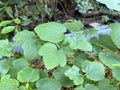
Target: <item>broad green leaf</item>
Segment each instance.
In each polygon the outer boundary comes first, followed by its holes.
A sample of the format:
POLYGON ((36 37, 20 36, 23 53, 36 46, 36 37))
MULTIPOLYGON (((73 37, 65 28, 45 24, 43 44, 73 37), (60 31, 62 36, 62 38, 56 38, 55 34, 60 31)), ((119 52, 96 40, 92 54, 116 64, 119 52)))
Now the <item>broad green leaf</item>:
POLYGON ((98 40, 96 37, 91 38, 90 40, 91 44, 93 44, 99 47, 101 47, 111 51, 117 51, 117 47, 116 46, 111 38, 111 36, 109 35, 101 34, 100 33, 99 38, 98 40))
POLYGON ((24 67, 26 68, 22 68, 24 69, 18 72, 18 76, 17 79, 21 82, 34 82, 38 80, 39 78, 39 71, 36 69, 34 69, 30 67, 24 67))
POLYGON ((71 32, 77 32, 81 30, 81 28, 85 27, 84 26, 82 22, 80 21, 75 21, 71 22, 68 22, 64 23, 65 27, 71 32))
POLYGON ((15 26, 8 26, 4 27, 1 31, 1 34, 5 34, 9 33, 15 29, 15 26))
POLYGON ((66 57, 62 49, 60 49, 58 50, 55 44, 49 43, 47 43, 41 47, 39 53, 39 54, 43 56, 43 61, 45 65, 46 68, 48 69, 52 69, 57 66, 60 65, 61 66, 65 66, 66 64, 66 57))
POLYGON ((68 66, 64 66, 66 67, 60 67, 56 70, 55 70, 53 74, 56 80, 57 79, 59 81, 61 81, 59 82, 63 85, 61 86, 68 87, 72 87, 74 85, 73 81, 69 79, 69 78, 64 75, 65 72, 69 69, 71 68, 68 66))
POLYGON ((102 62, 103 63, 110 68, 112 67, 112 64, 120 64, 120 57, 114 54, 115 53, 109 53, 111 52, 107 53, 104 53, 100 52, 99 55, 99 57, 102 62))
POLYGON ((25 59, 26 58, 29 60, 31 60, 39 56, 38 54, 40 46, 40 44, 37 44, 36 34, 35 36, 34 32, 29 31, 25 30, 21 31, 23 32, 19 32, 14 36, 13 40, 15 41, 15 46, 21 46, 23 48, 24 52, 25 59))
POLYGON ((99 90, 97 87, 91 84, 86 84, 85 86, 85 90, 99 90))
POLYGON ((19 24, 21 23, 21 20, 19 18, 15 18, 17 19, 14 19, 14 23, 19 24))
POLYGON ((86 64, 86 69, 84 70, 86 73, 86 77, 91 80, 96 81, 98 81, 104 79, 105 73, 105 69, 103 65, 101 63, 97 62, 93 62, 89 63, 87 66, 86 64))
POLYGON ((120 35, 119 34, 120 32, 119 27, 120 29, 120 24, 118 23, 113 23, 115 24, 111 24, 110 23, 109 28, 111 28, 111 34, 110 35, 115 45, 119 48, 120 48, 120 35))
POLYGON ((82 70, 83 72, 87 72, 88 68, 88 67, 91 63, 92 62, 88 60, 84 60, 82 64, 82 70))
POLYGON ((99 38, 99 44, 103 47, 109 50, 113 51, 117 51, 117 47, 116 46, 113 42, 110 36, 108 35, 101 34, 99 38))
POLYGON ((14 79, 7 79, 9 80, 5 80, 1 82, 0 83, 0 90, 17 90, 19 85, 18 81, 14 79))
POLYGON ((57 80, 49 78, 42 78, 44 79, 39 79, 41 80, 37 81, 36 86, 38 89, 39 90, 61 90, 61 85, 57 80))
POLYGON ((2 56, 6 56, 11 57, 9 56, 13 55, 11 51, 12 49, 12 47, 9 43, 7 39, 5 40, 0 40, 0 59, 2 56))
POLYGON ((24 68, 30 64, 27 62, 28 61, 23 58, 19 58, 19 59, 14 60, 12 64, 15 68, 19 68, 20 70, 24 68))
POLYGON ((99 1, 99 2, 104 4, 110 9, 111 9, 115 10, 120 11, 120 6, 119 2, 120 2, 119 0, 96 0, 99 1))
POLYGON ((111 84, 109 83, 111 83, 108 79, 104 79, 100 81, 99 80, 98 86, 99 90, 117 90, 117 88, 111 84))
POLYGON ((113 76, 116 80, 120 81, 120 63, 118 64, 113 64, 112 67, 112 72, 113 76))
POLYGON ((80 69, 78 67, 74 66, 71 67, 73 68, 68 69, 65 73, 66 76, 70 78, 69 79, 73 80, 73 81, 75 85, 79 85, 83 83, 84 80, 83 79, 82 75, 79 73, 80 69))
POLYGON ((6 6, 5 9, 6 13, 12 18, 14 18, 13 15, 12 7, 8 6, 6 6))
POLYGON ((13 66, 10 68, 9 73, 12 79, 13 78, 17 78, 17 73, 24 68, 29 65, 26 59, 22 58, 21 58, 14 60, 12 63, 13 66))
POLYGON ((65 26, 59 23, 53 22, 49 22, 47 23, 41 24, 35 27, 35 29, 34 29, 37 34, 39 37, 41 39, 45 41, 48 41, 56 43, 62 41, 64 38, 64 32, 66 32, 66 30, 65 26))
POLYGON ((32 42, 30 41, 34 42, 35 40, 35 33, 27 30, 24 30, 20 32, 16 32, 18 33, 14 36, 13 40, 14 40, 16 45, 21 46, 27 41, 28 41, 32 42))
POLYGON ((22 47, 24 51, 24 57, 31 60, 38 57, 39 56, 38 52, 39 52, 40 45, 39 45, 35 42, 38 42, 36 40, 34 41, 30 39, 30 40, 23 43, 22 47))
POLYGON ((72 38, 68 37, 68 42, 70 43, 70 47, 73 49, 79 49, 85 51, 92 51, 92 47, 90 43, 88 42, 83 34, 79 33, 74 33, 73 35, 75 36, 72 38))
POLYGON ((0 63, 0 75, 4 75, 8 72, 10 67, 9 62, 8 60, 1 60, 0 63))
POLYGON ((0 27, 3 27, 7 25, 12 21, 10 20, 6 20, 1 22, 0 23, 0 27))

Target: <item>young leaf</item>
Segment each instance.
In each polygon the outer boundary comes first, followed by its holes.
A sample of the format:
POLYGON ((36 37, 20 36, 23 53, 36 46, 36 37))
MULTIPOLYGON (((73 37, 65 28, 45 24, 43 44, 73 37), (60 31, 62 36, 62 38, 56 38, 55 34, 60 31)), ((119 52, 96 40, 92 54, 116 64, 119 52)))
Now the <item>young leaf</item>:
POLYGON ((68 42, 70 43, 70 47, 73 49, 79 49, 85 51, 92 51, 92 47, 90 43, 88 42, 83 34, 79 33, 74 33, 73 36, 74 34, 74 38, 72 38, 68 37, 68 42))
POLYGON ((0 23, 0 27, 3 27, 7 25, 12 21, 10 20, 6 20, 1 22, 0 23))
POLYGON ((57 49, 56 45, 51 43, 48 43, 44 45, 40 48, 39 54, 43 56, 43 60, 46 68, 48 69, 52 69, 57 66, 60 65, 61 66, 65 66, 66 64, 66 57, 62 49, 58 50, 57 49))
POLYGON ((17 19, 14 19, 14 23, 19 24, 21 23, 21 20, 19 18, 15 18, 17 19))
POLYGON ((86 64, 86 69, 84 70, 86 73, 86 77, 91 80, 96 81, 98 81, 104 79, 105 73, 105 69, 103 65, 101 63, 97 62, 92 62, 88 64, 88 67, 86 64))
POLYGON ((60 67, 56 70, 55 70, 53 74, 56 80, 57 79, 59 81, 61 81, 59 82, 63 85, 61 86, 68 87, 72 87, 74 85, 73 81, 69 79, 69 78, 64 75, 65 72, 69 69, 71 68, 68 66, 64 66, 66 67, 60 67))
POLYGON ((25 67, 24 69, 18 72, 18 76, 17 79, 21 82, 34 82, 38 80, 39 78, 39 71, 36 69, 31 68, 29 67, 25 67))
POLYGON ((4 27, 1 31, 1 34, 5 34, 9 33, 15 29, 15 26, 8 26, 4 27))
POLYGON ((41 24, 37 26, 36 26, 34 30, 35 30, 35 31, 39 37, 41 39, 45 41, 48 41, 56 43, 62 41, 64 38, 64 32, 66 32, 66 30, 65 26, 59 23, 54 22, 51 22, 47 23, 41 24))
POLYGON ((78 72, 81 70, 77 67, 75 66, 71 66, 73 67, 69 69, 65 72, 65 75, 71 79, 71 81, 72 79, 75 85, 79 85, 83 83, 84 80, 83 79, 82 75, 78 72))
POLYGON ((14 79, 7 79, 9 80, 5 80, 1 82, 0 83, 0 90, 17 90, 19 85, 18 81, 14 79))
POLYGON ((112 29, 111 34, 110 34, 113 41, 115 45, 119 48, 120 48, 120 35, 119 34, 120 32, 119 27, 120 29, 120 24, 118 23, 113 23, 115 24, 110 24, 109 27, 110 28, 112 29))
POLYGON ((83 23, 80 21, 74 21, 72 22, 68 22, 64 23, 65 27, 71 32, 76 32, 80 31, 80 29, 84 27, 83 23))
POLYGON ((57 80, 49 78, 42 78, 44 79, 39 79, 41 80, 37 81, 36 86, 38 89, 39 90, 61 90, 61 85, 57 80))
POLYGON ((110 53, 110 52, 105 54, 105 53, 100 52, 99 55, 99 57, 102 62, 103 63, 110 68, 112 68, 112 64, 120 64, 120 57, 114 54, 115 53, 110 53))

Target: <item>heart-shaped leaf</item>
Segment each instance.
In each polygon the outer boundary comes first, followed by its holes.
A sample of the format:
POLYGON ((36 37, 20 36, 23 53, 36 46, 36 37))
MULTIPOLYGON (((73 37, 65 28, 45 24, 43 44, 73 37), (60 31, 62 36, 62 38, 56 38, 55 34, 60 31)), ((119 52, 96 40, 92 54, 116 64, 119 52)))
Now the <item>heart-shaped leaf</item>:
POLYGON ((66 57, 63 50, 62 49, 58 50, 55 44, 49 43, 47 43, 41 47, 39 53, 39 54, 43 56, 43 60, 45 65, 47 69, 52 69, 57 66, 60 65, 61 66, 65 66, 66 64, 66 57))
POLYGON ((56 43, 62 41, 64 38, 64 32, 66 32, 66 30, 65 26, 59 23, 54 22, 51 22, 47 23, 41 24, 37 26, 36 26, 34 30, 35 30, 35 31, 39 37, 41 39, 45 41, 48 41, 56 43))

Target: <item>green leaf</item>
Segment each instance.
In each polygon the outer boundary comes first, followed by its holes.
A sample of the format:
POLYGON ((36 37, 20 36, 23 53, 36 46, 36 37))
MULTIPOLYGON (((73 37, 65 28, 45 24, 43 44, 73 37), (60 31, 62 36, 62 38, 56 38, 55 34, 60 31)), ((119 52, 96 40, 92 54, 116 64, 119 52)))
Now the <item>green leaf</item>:
POLYGON ((39 55, 38 56, 39 49, 41 45, 37 43, 39 41, 37 41, 35 33, 27 30, 23 30, 22 32, 18 32, 14 37, 13 39, 15 42, 15 46, 21 46, 23 49, 24 50, 24 54, 25 58, 28 58, 26 59, 31 60, 38 57, 39 55))
POLYGON ((84 26, 82 22, 80 21, 75 21, 71 22, 68 22, 64 23, 65 27, 71 32, 77 32, 81 30, 81 28, 85 27, 84 26))
POLYGON ((109 83, 111 83, 108 79, 104 79, 100 81, 99 80, 98 86, 99 90, 117 90, 117 88, 109 83))
POLYGON ((1 31, 1 34, 5 34, 9 33, 15 29, 15 26, 8 26, 4 27, 1 31))
POLYGON ((27 30, 24 30, 20 32, 16 32, 18 33, 14 36, 13 40, 14 40, 16 45, 21 46, 27 41, 28 41, 32 42, 30 41, 34 42, 36 37, 35 38, 35 33, 27 30))
POLYGON ((9 43, 7 39, 5 40, 0 40, 0 59, 2 56, 6 56, 10 57, 12 54, 11 49, 12 51, 12 47, 9 43))
POLYGON ((23 43, 22 47, 24 51, 24 57, 31 60, 38 57, 40 55, 38 54, 40 47, 40 45, 35 42, 37 42, 36 38, 35 41, 34 41, 30 39, 29 42, 27 39, 27 41, 23 43))
POLYGON ((1 22, 0 23, 0 27, 3 27, 7 25, 12 21, 10 20, 6 20, 1 22))
POLYGON ((120 64, 120 57, 116 55, 113 53, 107 52, 109 53, 104 53, 100 52, 99 55, 99 57, 102 62, 103 63, 110 68, 112 68, 112 64, 120 64))
POLYGON ((84 80, 83 79, 82 75, 78 72, 81 70, 77 67, 75 66, 71 66, 73 67, 69 69, 65 72, 65 75, 71 79, 71 81, 72 79, 75 85, 79 85, 83 83, 84 80))
POLYGON ((68 37, 68 42, 70 43, 70 47, 73 49, 79 49, 85 51, 92 51, 92 47, 90 43, 88 42, 83 34, 79 33, 74 33, 73 36, 74 34, 74 38, 72 38, 68 37))
POLYGON ((91 84, 86 84, 85 86, 85 90, 99 90, 97 87, 91 84))
POLYGON ((120 81, 120 64, 113 64, 112 67, 112 72, 113 76, 116 80, 120 81))
POLYGON ((21 20, 19 18, 15 18, 17 19, 14 19, 14 23, 19 24, 21 23, 21 20))
POLYGON ((113 9, 114 10, 120 11, 120 7, 119 0, 96 0, 99 1, 101 3, 105 4, 109 9, 113 9))
POLYGON ((30 64, 27 62, 28 61, 23 58, 19 58, 19 59, 14 60, 12 64, 14 67, 19 69, 20 70, 24 68, 30 64))
POLYGON ((5 74, 7 75, 3 75, 1 78, 1 82, 2 81, 10 79, 10 74, 5 74))
POLYGON ((5 80, 1 82, 0 83, 0 90, 17 90, 19 85, 18 81, 14 79, 7 79, 9 80, 5 80))
POLYGON ((13 16, 13 12, 11 7, 10 6, 6 6, 5 9, 6 13, 12 18, 15 18, 13 16))
POLYGON ((10 67, 9 62, 8 60, 1 60, 0 63, 0 75, 4 75, 8 72, 10 67))
POLYGON ((119 48, 120 48, 120 35, 119 34, 120 32, 119 27, 120 29, 120 24, 118 23, 113 23, 115 24, 111 24, 110 23, 109 28, 111 28, 111 34, 110 35, 115 45, 119 48))
POLYGON ((37 81, 36 86, 38 89, 39 90, 61 90, 61 85, 57 80, 49 78, 42 78, 44 79, 39 79, 41 80, 37 81))
POLYGON ((18 90, 26 90, 26 87, 24 86, 20 86, 18 90))
POLYGON ((91 80, 96 81, 98 81, 104 79, 105 73, 105 69, 103 65, 101 63, 97 62, 93 62, 89 63, 87 66, 86 64, 86 69, 84 70, 86 73, 86 77, 91 80))
POLYGON ((74 50, 69 47, 71 46, 68 45, 63 47, 62 46, 62 50, 63 50, 65 54, 73 55, 74 54, 74 50))
POLYGON ((45 65, 46 68, 48 69, 52 69, 57 66, 60 65, 61 66, 65 66, 66 64, 66 57, 62 49, 60 49, 58 50, 55 44, 49 43, 48 43, 44 45, 40 48, 39 54, 43 56, 43 61, 45 65))
POLYGON ((37 69, 29 68, 31 67, 27 67, 22 70, 18 72, 18 76, 17 79, 21 82, 34 82, 38 80, 39 78, 39 71, 37 69))
POLYGON ((117 47, 116 46, 113 42, 110 36, 108 35, 101 34, 99 38, 99 44, 105 48, 112 51, 117 51, 117 47))
POLYGON ((60 67, 56 70, 55 70, 53 74, 55 78, 56 79, 61 83, 63 87, 72 87, 74 85, 73 81, 69 79, 69 78, 64 75, 65 72, 69 69, 71 68, 68 66, 64 66, 66 67, 60 67))
POLYGON ((75 90, 87 90, 81 86, 79 86, 74 89, 75 90))
POLYGON ((59 23, 54 22, 50 22, 48 23, 41 24, 37 26, 36 26, 34 30, 35 30, 35 31, 39 37, 41 39, 45 41, 48 41, 56 43, 62 41, 64 38, 64 32, 66 32, 66 28, 64 27, 65 26, 59 23))

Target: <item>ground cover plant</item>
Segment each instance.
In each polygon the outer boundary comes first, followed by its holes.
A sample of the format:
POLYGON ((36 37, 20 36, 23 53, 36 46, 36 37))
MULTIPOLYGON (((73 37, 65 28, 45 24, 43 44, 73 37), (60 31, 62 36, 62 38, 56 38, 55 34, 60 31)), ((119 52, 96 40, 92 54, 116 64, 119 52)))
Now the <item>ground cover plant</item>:
MULTIPOLYGON (((109 24, 105 26, 106 28, 101 30, 96 28, 84 28, 85 24, 80 20, 66 20, 66 22, 52 21, 44 22, 44 15, 46 14, 51 18, 50 12, 52 12, 53 8, 49 8, 46 6, 49 1, 45 3, 42 2, 45 0, 40 0, 42 4, 41 8, 44 8, 41 11, 43 15, 41 15, 41 20, 45 23, 41 23, 33 25, 33 30, 28 30, 31 28, 26 26, 32 24, 29 24, 34 22, 29 15, 30 19, 29 19, 24 16, 24 20, 18 16, 19 17, 14 17, 11 6, 7 6, 14 2, 17 7, 22 7, 26 5, 27 1, 21 1, 11 0, 5 5, 4 1, 0 1, 0 5, 3 6, 1 10, 3 10, 2 14, 6 14, 12 18, 3 19, 0 23, 0 30, 1 28, 0 36, 1 40, 0 41, 0 90, 58 90, 120 90, 120 49, 120 23, 117 22, 109 24), (21 2, 21 6, 19 6, 20 4, 21 2)), ((120 10, 118 6, 110 8, 112 4, 108 2, 104 2, 103 0, 96 0, 104 4, 109 8, 115 10, 116 13, 120 10)), ((80 2, 81 0, 75 0, 75 4, 81 4, 80 2)), ((116 5, 119 6, 119 2, 112 0, 116 5)), ((64 5, 62 0, 58 0, 60 6, 62 3, 64 5)), ((87 12, 88 8, 83 10, 84 6, 79 13, 84 10, 87 12)), ((67 9, 63 11, 67 17, 67 13, 65 13, 67 9)), ((90 2, 86 2, 92 4, 93 0, 90 2)), ((62 9, 66 8, 61 6, 62 9)))

